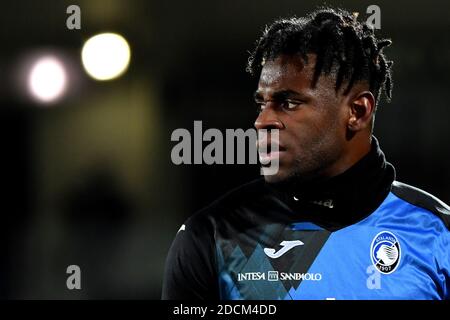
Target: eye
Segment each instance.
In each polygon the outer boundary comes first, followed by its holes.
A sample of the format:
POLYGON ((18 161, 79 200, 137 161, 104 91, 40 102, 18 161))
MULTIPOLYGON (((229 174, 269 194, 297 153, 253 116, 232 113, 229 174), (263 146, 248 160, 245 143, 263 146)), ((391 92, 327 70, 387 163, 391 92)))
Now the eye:
POLYGON ((255 102, 257 114, 261 113, 265 108, 266 107, 264 102, 259 102, 257 101, 255 102))
POLYGON ((285 100, 283 103, 283 107, 288 110, 293 110, 299 106, 303 103, 301 101, 293 100, 285 100))

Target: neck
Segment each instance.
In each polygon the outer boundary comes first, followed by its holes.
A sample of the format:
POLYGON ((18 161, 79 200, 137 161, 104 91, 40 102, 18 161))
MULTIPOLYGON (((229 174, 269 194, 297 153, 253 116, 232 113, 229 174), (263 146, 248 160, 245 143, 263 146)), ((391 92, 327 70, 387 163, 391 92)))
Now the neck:
POLYGON ((339 175, 343 173, 352 167, 364 157, 371 151, 371 145, 372 139, 371 135, 355 135, 351 140, 346 148, 342 157, 335 163, 325 169, 320 176, 326 178, 331 178, 339 175))
POLYGON ((312 221, 323 223, 324 227, 339 228, 348 225, 365 217, 378 207, 388 194, 392 183, 395 177, 395 171, 392 165, 385 161, 384 153, 379 148, 377 140, 373 138, 369 151, 363 154, 362 147, 359 160, 355 160, 350 167, 342 167, 342 172, 329 178, 314 182, 290 185, 288 189, 280 189, 274 186, 279 197, 297 214, 312 221))
POLYGON ((346 154, 342 157, 334 164, 325 170, 321 176, 323 177, 330 178, 337 176, 343 173, 352 167, 369 153, 371 148, 370 141, 362 145, 359 145, 355 147, 351 147, 351 152, 346 152, 346 154))

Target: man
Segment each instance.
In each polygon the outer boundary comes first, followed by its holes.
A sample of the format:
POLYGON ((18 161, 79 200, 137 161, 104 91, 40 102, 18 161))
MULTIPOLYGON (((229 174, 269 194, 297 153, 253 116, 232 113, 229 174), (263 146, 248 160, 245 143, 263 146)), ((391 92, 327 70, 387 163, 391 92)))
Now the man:
POLYGON ((376 39, 372 28, 357 21, 355 16, 343 10, 321 9, 304 18, 277 21, 265 30, 249 60, 248 71, 260 77, 255 97, 260 112, 255 124, 256 129, 279 129, 279 141, 259 141, 270 145, 278 143, 279 151, 265 154, 265 160, 279 159, 279 171, 233 191, 189 219, 180 229, 168 254, 162 299, 450 299, 450 207, 426 192, 396 181, 394 167, 387 162, 372 132, 376 108, 382 93, 391 98, 391 64, 382 51, 391 41, 376 39))

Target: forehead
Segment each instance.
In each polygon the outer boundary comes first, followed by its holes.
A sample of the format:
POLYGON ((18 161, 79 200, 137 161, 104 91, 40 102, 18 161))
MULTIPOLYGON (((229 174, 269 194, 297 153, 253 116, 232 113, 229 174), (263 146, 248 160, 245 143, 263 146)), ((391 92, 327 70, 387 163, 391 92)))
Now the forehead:
POLYGON ((308 55, 308 64, 301 57, 294 55, 295 56, 281 55, 274 59, 266 62, 262 68, 258 86, 258 89, 264 91, 269 90, 273 90, 275 91, 279 89, 306 90, 310 88, 313 80, 315 61, 315 55, 308 55))

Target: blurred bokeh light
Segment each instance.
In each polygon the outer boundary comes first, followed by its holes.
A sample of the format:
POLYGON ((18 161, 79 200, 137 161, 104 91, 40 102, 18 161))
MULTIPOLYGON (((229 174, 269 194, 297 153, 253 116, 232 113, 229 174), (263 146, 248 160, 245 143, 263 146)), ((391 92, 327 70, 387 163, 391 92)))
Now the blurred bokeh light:
POLYGON ((87 40, 82 49, 82 59, 83 65, 87 73, 93 78, 97 80, 111 80, 116 78, 123 74, 128 67, 130 60, 130 48, 125 38, 120 35, 112 33, 102 33, 104 34, 99 34, 87 40))
POLYGON ((44 56, 39 59, 33 64, 28 77, 28 88, 32 97, 39 102, 46 103, 50 103, 55 102, 62 97, 66 89, 67 81, 67 73, 63 63, 57 57, 49 56, 44 56))

